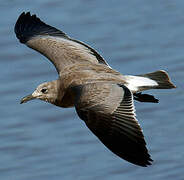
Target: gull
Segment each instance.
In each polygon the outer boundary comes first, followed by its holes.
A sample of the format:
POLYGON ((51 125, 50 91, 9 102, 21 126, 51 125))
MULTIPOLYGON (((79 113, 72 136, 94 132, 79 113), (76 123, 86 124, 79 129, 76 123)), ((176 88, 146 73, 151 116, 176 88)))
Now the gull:
POLYGON ((21 103, 24 103, 33 99, 39 99, 63 108, 75 107, 78 116, 84 121, 87 126, 98 138, 106 147, 118 156, 123 159, 134 164, 145 167, 152 164, 152 160, 148 152, 142 129, 136 118, 134 103, 134 99, 141 102, 151 102, 156 103, 159 101, 154 96, 147 94, 142 94, 142 91, 153 89, 170 89, 176 87, 171 81, 166 71, 160 70, 150 73, 139 75, 124 75, 110 67, 100 54, 89 46, 82 42, 71 38, 62 31, 43 22, 35 15, 31 15, 30 12, 24 12, 19 16, 14 29, 15 33, 20 42, 37 51, 48 58, 54 65, 58 73, 58 79, 53 81, 40 84, 33 93, 21 99, 21 103))

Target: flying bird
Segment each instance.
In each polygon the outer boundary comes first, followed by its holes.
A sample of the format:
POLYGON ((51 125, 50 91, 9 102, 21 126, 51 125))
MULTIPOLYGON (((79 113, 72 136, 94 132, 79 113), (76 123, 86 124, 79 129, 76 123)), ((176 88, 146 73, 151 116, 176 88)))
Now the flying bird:
POLYGON ((148 152, 141 127, 136 118, 134 103, 134 99, 143 102, 151 102, 156 103, 159 101, 154 96, 147 94, 142 94, 142 91, 152 89, 167 89, 176 88, 165 71, 161 70, 146 74, 138 75, 123 75, 119 72, 111 68, 99 53, 91 47, 80 41, 71 38, 62 31, 43 22, 35 15, 31 15, 30 12, 24 12, 19 16, 14 29, 15 33, 20 42, 37 51, 48 58, 54 65, 58 73, 58 79, 53 81, 40 84, 33 93, 21 99, 21 104, 33 99, 39 99, 60 107, 66 108, 71 107, 75 107, 78 115, 85 123, 90 130, 95 134, 104 145, 119 157, 132 163, 141 166, 146 166, 151 165, 152 160, 148 152))

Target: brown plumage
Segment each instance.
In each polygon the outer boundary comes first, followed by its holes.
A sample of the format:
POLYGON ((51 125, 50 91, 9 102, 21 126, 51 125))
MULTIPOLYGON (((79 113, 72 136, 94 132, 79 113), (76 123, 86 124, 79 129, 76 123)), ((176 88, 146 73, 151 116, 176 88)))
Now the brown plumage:
POLYGON ((20 103, 23 103, 36 98, 53 104, 62 107, 75 107, 76 110, 79 116, 86 124, 91 131, 99 138, 102 143, 118 156, 128 161, 137 165, 144 166, 150 165, 152 160, 148 152, 142 131, 136 117, 134 108, 133 97, 137 100, 143 102, 159 102, 153 96, 139 93, 142 91, 150 89, 166 89, 175 88, 174 84, 170 81, 168 74, 162 70, 147 74, 137 76, 123 75, 112 69, 102 57, 93 49, 87 45, 79 41, 70 38, 63 32, 51 26, 46 24, 34 15, 27 13, 22 13, 18 19, 15 26, 15 32, 18 39, 29 47, 39 52, 48 58, 55 66, 59 76, 57 80, 39 85, 33 93, 23 98, 20 103))

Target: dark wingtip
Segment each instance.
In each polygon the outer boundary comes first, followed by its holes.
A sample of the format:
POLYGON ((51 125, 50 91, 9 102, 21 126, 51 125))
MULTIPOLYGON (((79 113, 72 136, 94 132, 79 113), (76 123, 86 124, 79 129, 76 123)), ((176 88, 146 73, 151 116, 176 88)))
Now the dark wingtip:
POLYGON ((143 158, 138 157, 136 160, 136 158, 132 160, 128 161, 136 165, 142 166, 143 167, 147 167, 151 165, 152 165, 153 160, 151 158, 149 154, 146 154, 147 157, 143 158))
POLYGON ((61 36, 66 38, 67 36, 65 33, 51 26, 46 24, 38 18, 35 14, 31 15, 30 12, 25 13, 24 11, 19 17, 15 25, 14 29, 16 36, 20 41, 21 43, 25 43, 33 37, 39 35, 46 35, 57 36, 61 36))
POLYGON ((138 165, 142 167, 147 167, 151 165, 152 165, 153 160, 150 158, 150 155, 148 158, 144 159, 141 160, 140 158, 137 162, 136 160, 134 161, 129 161, 132 163, 136 165, 138 165))
POLYGON ((153 160, 150 158, 149 158, 145 164, 144 167, 148 167, 148 166, 152 165, 153 160))
POLYGON ((19 39, 21 43, 25 43, 27 40, 27 36, 25 36, 24 32, 26 21, 30 15, 30 12, 25 13, 24 11, 19 17, 15 25, 14 30, 15 33, 17 38, 19 39))

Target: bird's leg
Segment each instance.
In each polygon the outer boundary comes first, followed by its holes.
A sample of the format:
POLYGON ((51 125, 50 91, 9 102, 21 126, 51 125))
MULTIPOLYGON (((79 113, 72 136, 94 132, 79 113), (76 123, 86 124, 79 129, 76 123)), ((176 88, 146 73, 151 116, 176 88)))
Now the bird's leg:
POLYGON ((148 94, 136 93, 132 94, 134 95, 134 99, 141 102, 148 102, 157 103, 160 101, 153 96, 148 94))

